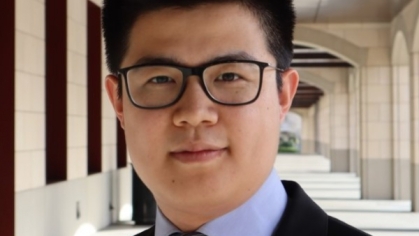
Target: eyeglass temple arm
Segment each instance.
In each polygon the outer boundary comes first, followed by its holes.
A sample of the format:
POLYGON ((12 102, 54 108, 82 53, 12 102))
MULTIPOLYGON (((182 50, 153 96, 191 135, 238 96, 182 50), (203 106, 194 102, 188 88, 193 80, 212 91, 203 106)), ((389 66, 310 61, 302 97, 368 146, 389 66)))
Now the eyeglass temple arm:
POLYGON ((268 66, 282 73, 286 71, 288 69, 280 68, 279 68, 275 66, 268 64, 268 66))

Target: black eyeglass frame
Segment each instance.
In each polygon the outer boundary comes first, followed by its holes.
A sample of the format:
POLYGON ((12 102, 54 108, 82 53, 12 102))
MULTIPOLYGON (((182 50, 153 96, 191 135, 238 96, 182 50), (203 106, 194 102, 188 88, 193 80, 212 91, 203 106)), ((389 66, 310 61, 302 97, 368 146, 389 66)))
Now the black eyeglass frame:
POLYGON ((212 101, 218 104, 229 106, 240 106, 250 104, 256 101, 260 95, 263 80, 264 70, 268 67, 275 69, 281 73, 285 72, 286 69, 279 68, 271 65, 265 62, 250 60, 229 60, 225 61, 222 61, 210 63, 200 66, 194 67, 190 67, 182 66, 174 64, 166 63, 148 63, 135 65, 128 67, 122 68, 117 71, 117 75, 121 82, 122 78, 124 80, 128 96, 132 104, 137 107, 143 109, 160 109, 169 107, 177 103, 182 97, 186 89, 187 85, 187 81, 189 77, 194 75, 199 77, 199 83, 201 87, 204 91, 208 98, 212 101), (260 70, 259 87, 256 96, 248 102, 238 103, 228 103, 222 102, 213 97, 205 84, 203 77, 204 71, 209 67, 220 64, 224 64, 225 63, 252 63, 258 66, 260 70), (130 70, 137 68, 146 67, 148 66, 166 66, 170 67, 175 68, 181 71, 183 76, 181 88, 177 96, 174 101, 166 105, 155 107, 150 107, 142 106, 136 103, 133 99, 129 88, 127 75, 130 70))

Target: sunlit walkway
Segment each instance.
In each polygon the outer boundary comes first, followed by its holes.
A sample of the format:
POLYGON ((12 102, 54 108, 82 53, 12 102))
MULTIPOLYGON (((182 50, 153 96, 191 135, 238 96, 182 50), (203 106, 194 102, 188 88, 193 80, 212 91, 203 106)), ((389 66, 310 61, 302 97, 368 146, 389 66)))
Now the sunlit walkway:
POLYGON ((287 179, 297 181, 305 190, 328 214, 366 231, 373 235, 381 236, 390 235, 394 236, 413 235, 419 235, 419 213, 411 213, 411 201, 377 200, 361 200, 360 179, 354 173, 331 173, 329 160, 320 156, 304 156, 282 155, 278 157, 275 167, 283 180, 287 179))
MULTIPOLYGON (((283 180, 292 180, 297 181, 316 202, 318 204, 331 215, 368 232, 373 235, 382 236, 390 236, 419 235, 419 213, 411 213, 411 201, 375 200, 361 200, 360 180, 355 174, 349 173, 331 173, 329 160, 321 156, 279 155, 274 167, 283 180)), ((122 224, 112 226, 94 235, 95 236, 124 236, 133 235, 147 228, 134 226, 129 223, 120 223, 122 224)))

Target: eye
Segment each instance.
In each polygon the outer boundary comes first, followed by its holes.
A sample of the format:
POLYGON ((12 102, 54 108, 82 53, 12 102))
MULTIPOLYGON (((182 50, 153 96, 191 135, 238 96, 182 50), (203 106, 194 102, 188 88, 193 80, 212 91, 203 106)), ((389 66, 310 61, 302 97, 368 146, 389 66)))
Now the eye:
POLYGON ((158 84, 171 83, 175 81, 171 78, 167 76, 157 76, 150 79, 151 84, 152 83, 158 84))
POLYGON ((229 82, 234 81, 241 78, 238 74, 232 73, 226 73, 222 74, 215 79, 217 80, 229 82))

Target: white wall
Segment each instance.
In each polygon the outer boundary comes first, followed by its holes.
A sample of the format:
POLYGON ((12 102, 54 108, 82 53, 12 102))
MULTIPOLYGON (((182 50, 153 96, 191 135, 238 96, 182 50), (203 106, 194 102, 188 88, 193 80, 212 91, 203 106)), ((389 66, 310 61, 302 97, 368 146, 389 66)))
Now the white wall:
MULTIPOLYGON (((116 170, 116 119, 103 88, 102 93, 102 173, 87 176, 87 4, 86 0, 68 0, 68 9, 67 20, 68 32, 67 63, 68 77, 67 83, 68 119, 67 168, 68 180, 46 186, 45 153, 45 16, 45 0, 16 0, 16 117, 15 194, 15 224, 16 236, 72 236, 82 224, 90 224, 97 229, 105 227, 118 219, 120 209, 125 205, 131 205, 131 167, 116 170), (77 219, 77 210, 81 218, 77 219), (110 204, 114 209, 110 211, 110 204)), ((104 56, 103 57, 103 78, 107 73, 104 56)))
POLYGON ((45 53, 45 38, 44 15, 45 9, 42 1, 32 0, 16 0, 16 99, 15 105, 16 113, 15 119, 16 123, 15 128, 15 189, 18 191, 40 187, 45 185, 45 116, 45 53))
POLYGON ((15 236, 73 236, 79 227, 84 224, 89 224, 98 229, 104 228, 114 221, 113 216, 115 212, 118 216, 122 206, 131 203, 131 168, 126 168, 118 171, 112 171, 100 174, 92 175, 86 178, 80 178, 46 186, 46 187, 19 192, 16 196, 16 223, 15 228, 16 232, 15 236), (111 198, 114 192, 120 193, 116 202, 111 198), (109 209, 112 204, 114 210, 109 209), (77 211, 80 215, 77 219, 77 211))
POLYGON ((75 179, 87 176, 87 40, 87 7, 86 0, 67 0, 67 10, 68 14, 67 19, 68 49, 67 54, 67 114, 68 112, 67 123, 67 179, 75 179))

